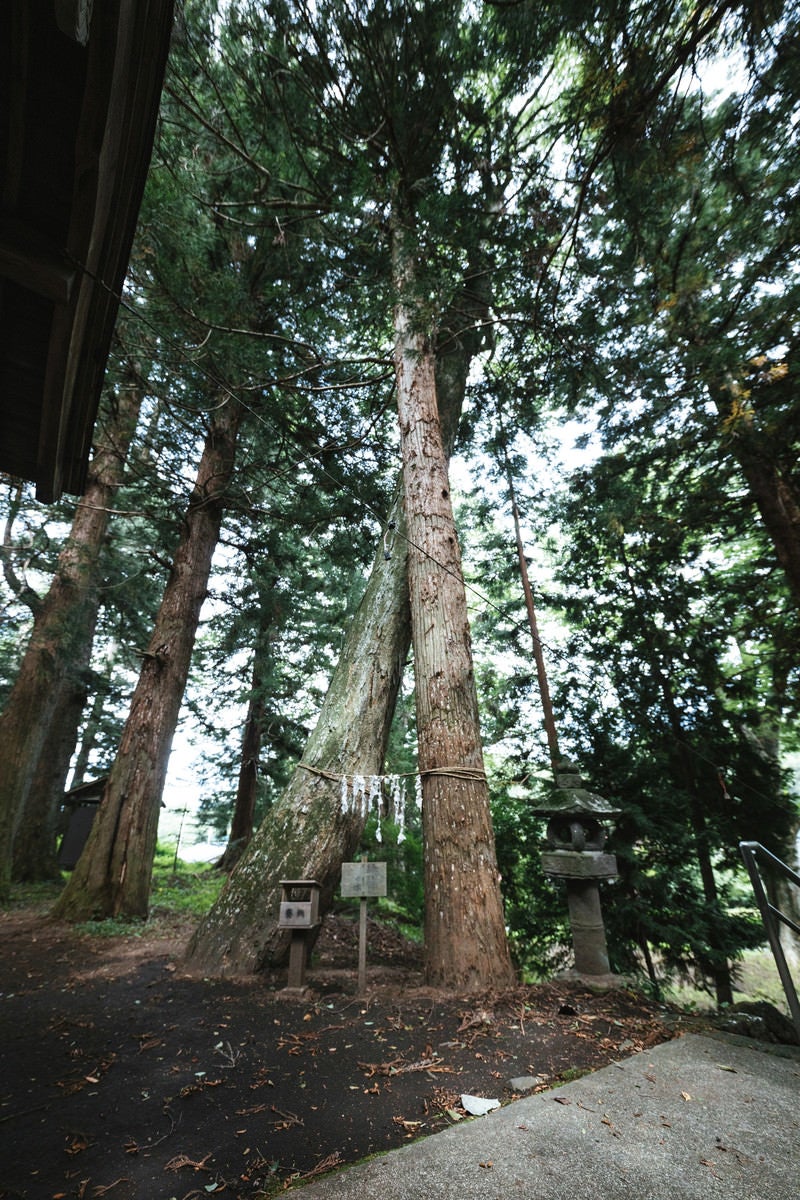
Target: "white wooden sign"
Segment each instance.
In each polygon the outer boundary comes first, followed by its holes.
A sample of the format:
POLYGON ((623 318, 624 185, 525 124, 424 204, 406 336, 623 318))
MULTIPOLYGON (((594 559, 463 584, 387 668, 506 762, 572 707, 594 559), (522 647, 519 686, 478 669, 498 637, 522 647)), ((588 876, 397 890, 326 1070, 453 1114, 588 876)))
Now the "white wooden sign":
POLYGON ((351 862, 342 864, 341 895, 346 898, 359 898, 382 897, 387 895, 386 862, 351 862))

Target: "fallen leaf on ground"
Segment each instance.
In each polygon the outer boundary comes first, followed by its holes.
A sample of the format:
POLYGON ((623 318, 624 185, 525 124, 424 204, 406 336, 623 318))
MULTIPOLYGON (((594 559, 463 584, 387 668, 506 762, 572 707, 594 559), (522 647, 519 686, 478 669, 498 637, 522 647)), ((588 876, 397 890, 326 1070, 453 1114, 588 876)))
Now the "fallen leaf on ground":
POLYGON ((337 1150, 330 1155, 320 1160, 310 1171, 290 1177, 293 1180, 303 1180, 312 1178, 317 1175, 323 1174, 341 1164, 343 1160, 337 1150))
POLYGON ((405 1073, 426 1071, 430 1073, 446 1073, 451 1072, 452 1068, 443 1063, 437 1056, 432 1058, 424 1058, 408 1064, 401 1058, 378 1064, 376 1063, 358 1062, 358 1067, 367 1074, 368 1079, 376 1075, 390 1076, 405 1073))
POLYGON ((209 1152, 201 1160, 197 1161, 193 1160, 184 1154, 177 1155, 166 1163, 164 1169, 171 1171, 176 1171, 186 1167, 190 1167, 197 1171, 203 1170, 208 1171, 211 1169, 205 1165, 212 1156, 209 1152))
POLYGON ((460 1033, 468 1029, 475 1027, 493 1025, 495 1018, 493 1012, 485 1009, 479 1009, 474 1012, 464 1017, 456 1032, 460 1033))
POLYGON ((393 1123, 398 1125, 410 1134, 416 1133, 424 1124, 424 1122, 406 1119, 400 1116, 393 1116, 393 1123))
POLYGON ((85 1150, 89 1147, 90 1143, 89 1139, 84 1134, 75 1134, 70 1136, 65 1147, 65 1151, 68 1155, 73 1156, 78 1154, 85 1150))

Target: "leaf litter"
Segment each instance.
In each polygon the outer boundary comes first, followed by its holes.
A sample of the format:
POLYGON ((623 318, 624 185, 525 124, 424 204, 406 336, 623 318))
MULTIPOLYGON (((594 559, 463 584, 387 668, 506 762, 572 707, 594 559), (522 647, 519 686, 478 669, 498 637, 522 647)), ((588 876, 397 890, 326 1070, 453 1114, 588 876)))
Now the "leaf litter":
POLYGON ((240 980, 197 979, 182 972, 180 954, 191 927, 163 936, 93 940, 18 912, 2 926, 0 962, 0 1157, 13 1165, 3 1184, 14 1195, 112 1195, 114 1200, 140 1200, 164 1193, 164 1177, 185 1172, 202 1179, 198 1196, 222 1192, 234 1200, 261 1196, 465 1119, 465 1099, 506 1103, 514 1097, 511 1078, 536 1077, 536 1091, 672 1037, 677 1028, 665 1009, 623 989, 599 995, 573 982, 558 981, 487 996, 444 995, 424 987, 417 948, 388 938, 369 964, 367 996, 357 996, 356 930, 339 917, 320 937, 308 979, 310 991, 301 1004, 280 998, 286 973, 240 980))

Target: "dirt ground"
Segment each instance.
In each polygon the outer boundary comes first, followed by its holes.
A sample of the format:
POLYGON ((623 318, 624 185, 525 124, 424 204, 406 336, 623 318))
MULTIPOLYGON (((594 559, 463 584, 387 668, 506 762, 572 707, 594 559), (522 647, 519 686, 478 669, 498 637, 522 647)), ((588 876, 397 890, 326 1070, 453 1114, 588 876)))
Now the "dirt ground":
POLYGON ((478 998, 438 994, 423 987, 417 951, 395 934, 370 926, 367 994, 357 996, 357 932, 342 918, 327 921, 308 971, 309 994, 301 1000, 281 997, 286 974, 232 981, 194 978, 182 971, 181 955, 190 929, 178 924, 136 937, 98 938, 47 922, 35 911, 19 910, 0 915, 0 1199, 5 1200, 108 1196, 113 1200, 178 1200, 215 1195, 256 1198, 465 1119, 462 1094, 508 1102, 523 1090, 543 1088, 675 1036, 675 1015, 625 989, 596 994, 576 982, 559 981, 478 998))

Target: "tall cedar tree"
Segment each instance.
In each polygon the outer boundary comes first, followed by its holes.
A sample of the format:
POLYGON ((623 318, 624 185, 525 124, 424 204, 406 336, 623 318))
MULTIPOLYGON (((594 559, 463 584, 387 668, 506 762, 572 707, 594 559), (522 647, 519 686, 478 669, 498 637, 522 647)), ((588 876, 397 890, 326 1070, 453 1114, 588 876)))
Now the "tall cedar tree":
MULTIPOLYGON (((54 846, 53 791, 31 798, 34 780, 39 788, 52 763, 46 758, 63 739, 59 725, 67 714, 63 704, 68 691, 78 685, 74 675, 90 649, 98 603, 98 564, 108 528, 111 501, 119 485, 128 448, 136 426, 142 394, 138 384, 121 387, 107 413, 89 471, 86 490, 76 506, 71 528, 46 596, 35 603, 33 629, 12 690, 0 716, 0 756, 4 765, 0 777, 0 897, 7 897, 11 878, 15 839, 21 821, 27 822, 24 836, 28 851, 20 849, 17 864, 20 878, 52 873, 54 846), (31 834, 42 839, 37 845, 30 842, 31 834), (39 808, 38 800, 44 799, 44 812, 39 808)), ((69 753, 74 749, 74 731, 69 753)))
MULTIPOLYGON (((168 763, 223 517, 234 490, 240 428, 247 417, 256 442, 262 447, 273 426, 290 424, 283 397, 271 386, 272 346, 288 340, 273 332, 272 295, 284 295, 284 272, 292 269, 269 221, 244 232, 244 222, 229 212, 247 212, 269 172, 270 154, 280 154, 273 141, 261 146, 261 163, 239 172, 240 155, 229 147, 218 156, 219 142, 205 123, 175 104, 165 108, 145 200, 135 259, 134 283, 146 321, 164 329, 163 388, 187 430, 181 442, 191 450, 199 432, 198 412, 208 405, 203 452, 171 556, 171 567, 103 799, 84 852, 54 912, 73 921, 88 916, 146 917, 159 813, 168 763), (175 366, 167 376, 167 361, 175 366)), ((212 45, 213 11, 203 4, 195 14, 201 25, 183 24, 178 28, 167 81, 190 74, 199 92, 210 84, 196 64, 197 45, 212 45)))
MULTIPOLYGON (((310 112, 324 111, 326 126, 313 132, 315 172, 307 186, 317 186, 320 155, 327 153, 334 183, 352 170, 343 148, 362 143, 381 112, 381 127, 347 180, 347 210, 389 212, 401 192, 406 218, 412 213, 405 200, 433 172, 441 172, 456 111, 450 64, 443 42, 456 51, 461 36, 460 5, 437 4, 424 11, 402 4, 383 10, 336 5, 285 16, 286 30, 282 40, 293 55, 280 79, 299 75, 307 89, 317 89, 310 112)), ((423 723, 439 720, 437 756, 423 767, 423 789, 431 794, 430 813, 437 805, 442 825, 427 853, 439 876, 432 891, 428 967, 430 978, 470 988, 513 978, 506 946, 485 779, 482 774, 476 700, 470 662, 463 581, 443 569, 442 606, 435 611, 442 657, 448 635, 441 623, 449 619, 459 631, 453 649, 454 676, 433 681, 426 673, 439 671, 422 640, 416 648, 417 690, 428 694, 434 706, 423 711, 423 723), (447 588, 460 595, 461 616, 448 612, 447 588), (435 767, 451 770, 450 789, 443 789, 435 767), (460 722, 440 720, 449 699, 460 722), (456 702, 456 688, 467 688, 467 699, 456 702), (469 880, 470 889, 452 883, 463 876, 469 880), (434 928, 446 930, 438 939, 434 928)), ((419 431, 427 420, 431 431, 423 453, 418 450, 412 489, 417 495, 405 515, 414 527, 408 537, 427 544, 427 562, 444 553, 447 564, 458 564, 455 534, 435 390, 433 338, 459 275, 450 266, 442 298, 436 299, 426 318, 419 302, 421 284, 410 278, 413 255, 402 252, 396 206, 388 219, 391 231, 371 269, 404 293, 394 309, 396 375, 408 406, 423 400, 426 415, 408 408, 401 422, 401 438, 411 416, 419 431), (417 480, 433 485, 438 501, 440 546, 421 522, 417 480), (409 334, 411 316, 416 321, 422 315, 429 328, 423 370, 428 375, 424 397, 408 375, 416 370, 416 332, 409 334)), ((349 776, 380 773, 396 690, 396 681, 376 705, 372 725, 380 718, 378 740, 368 744, 369 724, 349 734, 345 742, 353 751, 349 764, 337 748, 338 773, 349 776)), ((323 903, 331 896, 339 865, 319 837, 313 860, 325 859, 323 903)), ((209 940, 208 928, 219 919, 215 913, 196 939, 193 955, 209 940)), ((324 728, 337 691, 332 686, 316 730, 324 728)), ((342 674, 365 668, 345 660, 355 651, 349 642, 340 666, 342 674)), ((250 855, 235 874, 231 889, 249 874, 250 855)), ((244 6, 250 34, 259 26, 254 11, 244 6)), ((311 850, 304 836, 291 858, 311 850)), ((374 651, 367 641, 358 651, 367 659, 374 651)), ((276 857, 284 855, 283 836, 273 850, 276 857)), ((293 120, 294 137, 300 137, 300 122, 293 120)), ((277 816, 269 815, 270 826, 277 831, 277 816)), ((337 193, 326 194, 329 205, 337 193)), ((405 229, 416 240, 417 230, 405 229)))
MULTIPOLYGON (((285 961, 289 936, 277 926, 282 879, 316 879, 321 885, 321 911, 329 909, 340 880, 341 866, 357 849, 364 827, 368 796, 351 794, 356 782, 382 774, 390 729, 411 637, 406 558, 406 538, 402 507, 398 500, 388 519, 395 524, 393 547, 388 560, 381 544, 361 602, 350 624, 315 725, 288 787, 267 813, 222 892, 194 934, 187 953, 190 965, 208 972, 237 974, 272 968, 285 961), (342 778, 349 789, 349 804, 342 805, 342 778)), ((451 314, 453 325, 444 330, 437 360, 439 392, 446 447, 452 446, 471 362, 484 339, 480 328, 487 314, 478 274, 451 314)))
MULTIPOLYGON (((445 292, 473 213, 475 182, 503 157, 486 133, 490 125, 509 117, 502 109, 534 58, 533 44, 553 51, 567 26, 580 27, 580 14, 561 12, 549 19, 540 13, 524 29, 499 19, 500 42, 489 51, 489 41, 481 47, 484 65, 492 59, 493 83, 472 105, 465 98, 476 27, 465 19, 460 37, 458 5, 430 5, 423 15, 415 6, 398 4, 378 13, 366 5, 332 4, 312 9, 273 6, 269 14, 281 29, 281 38, 273 38, 262 9, 241 3, 229 10, 238 37, 253 48, 268 45, 277 87, 285 89, 285 111, 290 114, 292 135, 308 166, 306 183, 297 200, 318 197, 365 246, 376 244, 376 234, 390 227, 395 251, 396 366, 401 384, 416 372, 427 377, 430 402, 430 342, 441 294, 445 292), (510 90, 501 68, 503 56, 525 64, 510 90), (452 131, 461 116, 475 124, 460 146, 452 131), (448 154, 458 184, 454 196, 445 183, 448 154), (312 101, 304 116, 297 108, 298 96, 312 101), (496 107, 490 119, 485 103, 490 91, 496 107)), ((248 855, 218 907, 198 933, 192 952, 208 968, 220 946, 233 964, 270 961, 275 916, 255 913, 252 893, 257 881, 248 855), (248 946, 244 933, 224 931, 225 915, 232 916, 243 901, 245 928, 259 927, 248 946)), ((679 69, 714 22, 691 15, 665 54, 664 79, 679 69)), ((286 862, 285 833, 278 819, 294 803, 289 796, 264 823, 276 845, 264 902, 277 910, 274 868, 286 862)), ((252 862, 266 866, 261 830, 253 847, 252 862)), ((311 862, 302 833, 301 854, 290 861, 311 862)), ((438 502, 446 501, 446 482, 438 479, 438 502)), ((434 432, 431 442, 440 472, 441 456, 434 432)), ((257 86, 262 100, 267 90, 263 75, 257 86)), ((528 139, 528 115, 518 125, 528 139)), ((446 531, 443 538, 451 555, 453 546, 446 531)), ((473 237, 482 223, 472 218, 473 237)))

